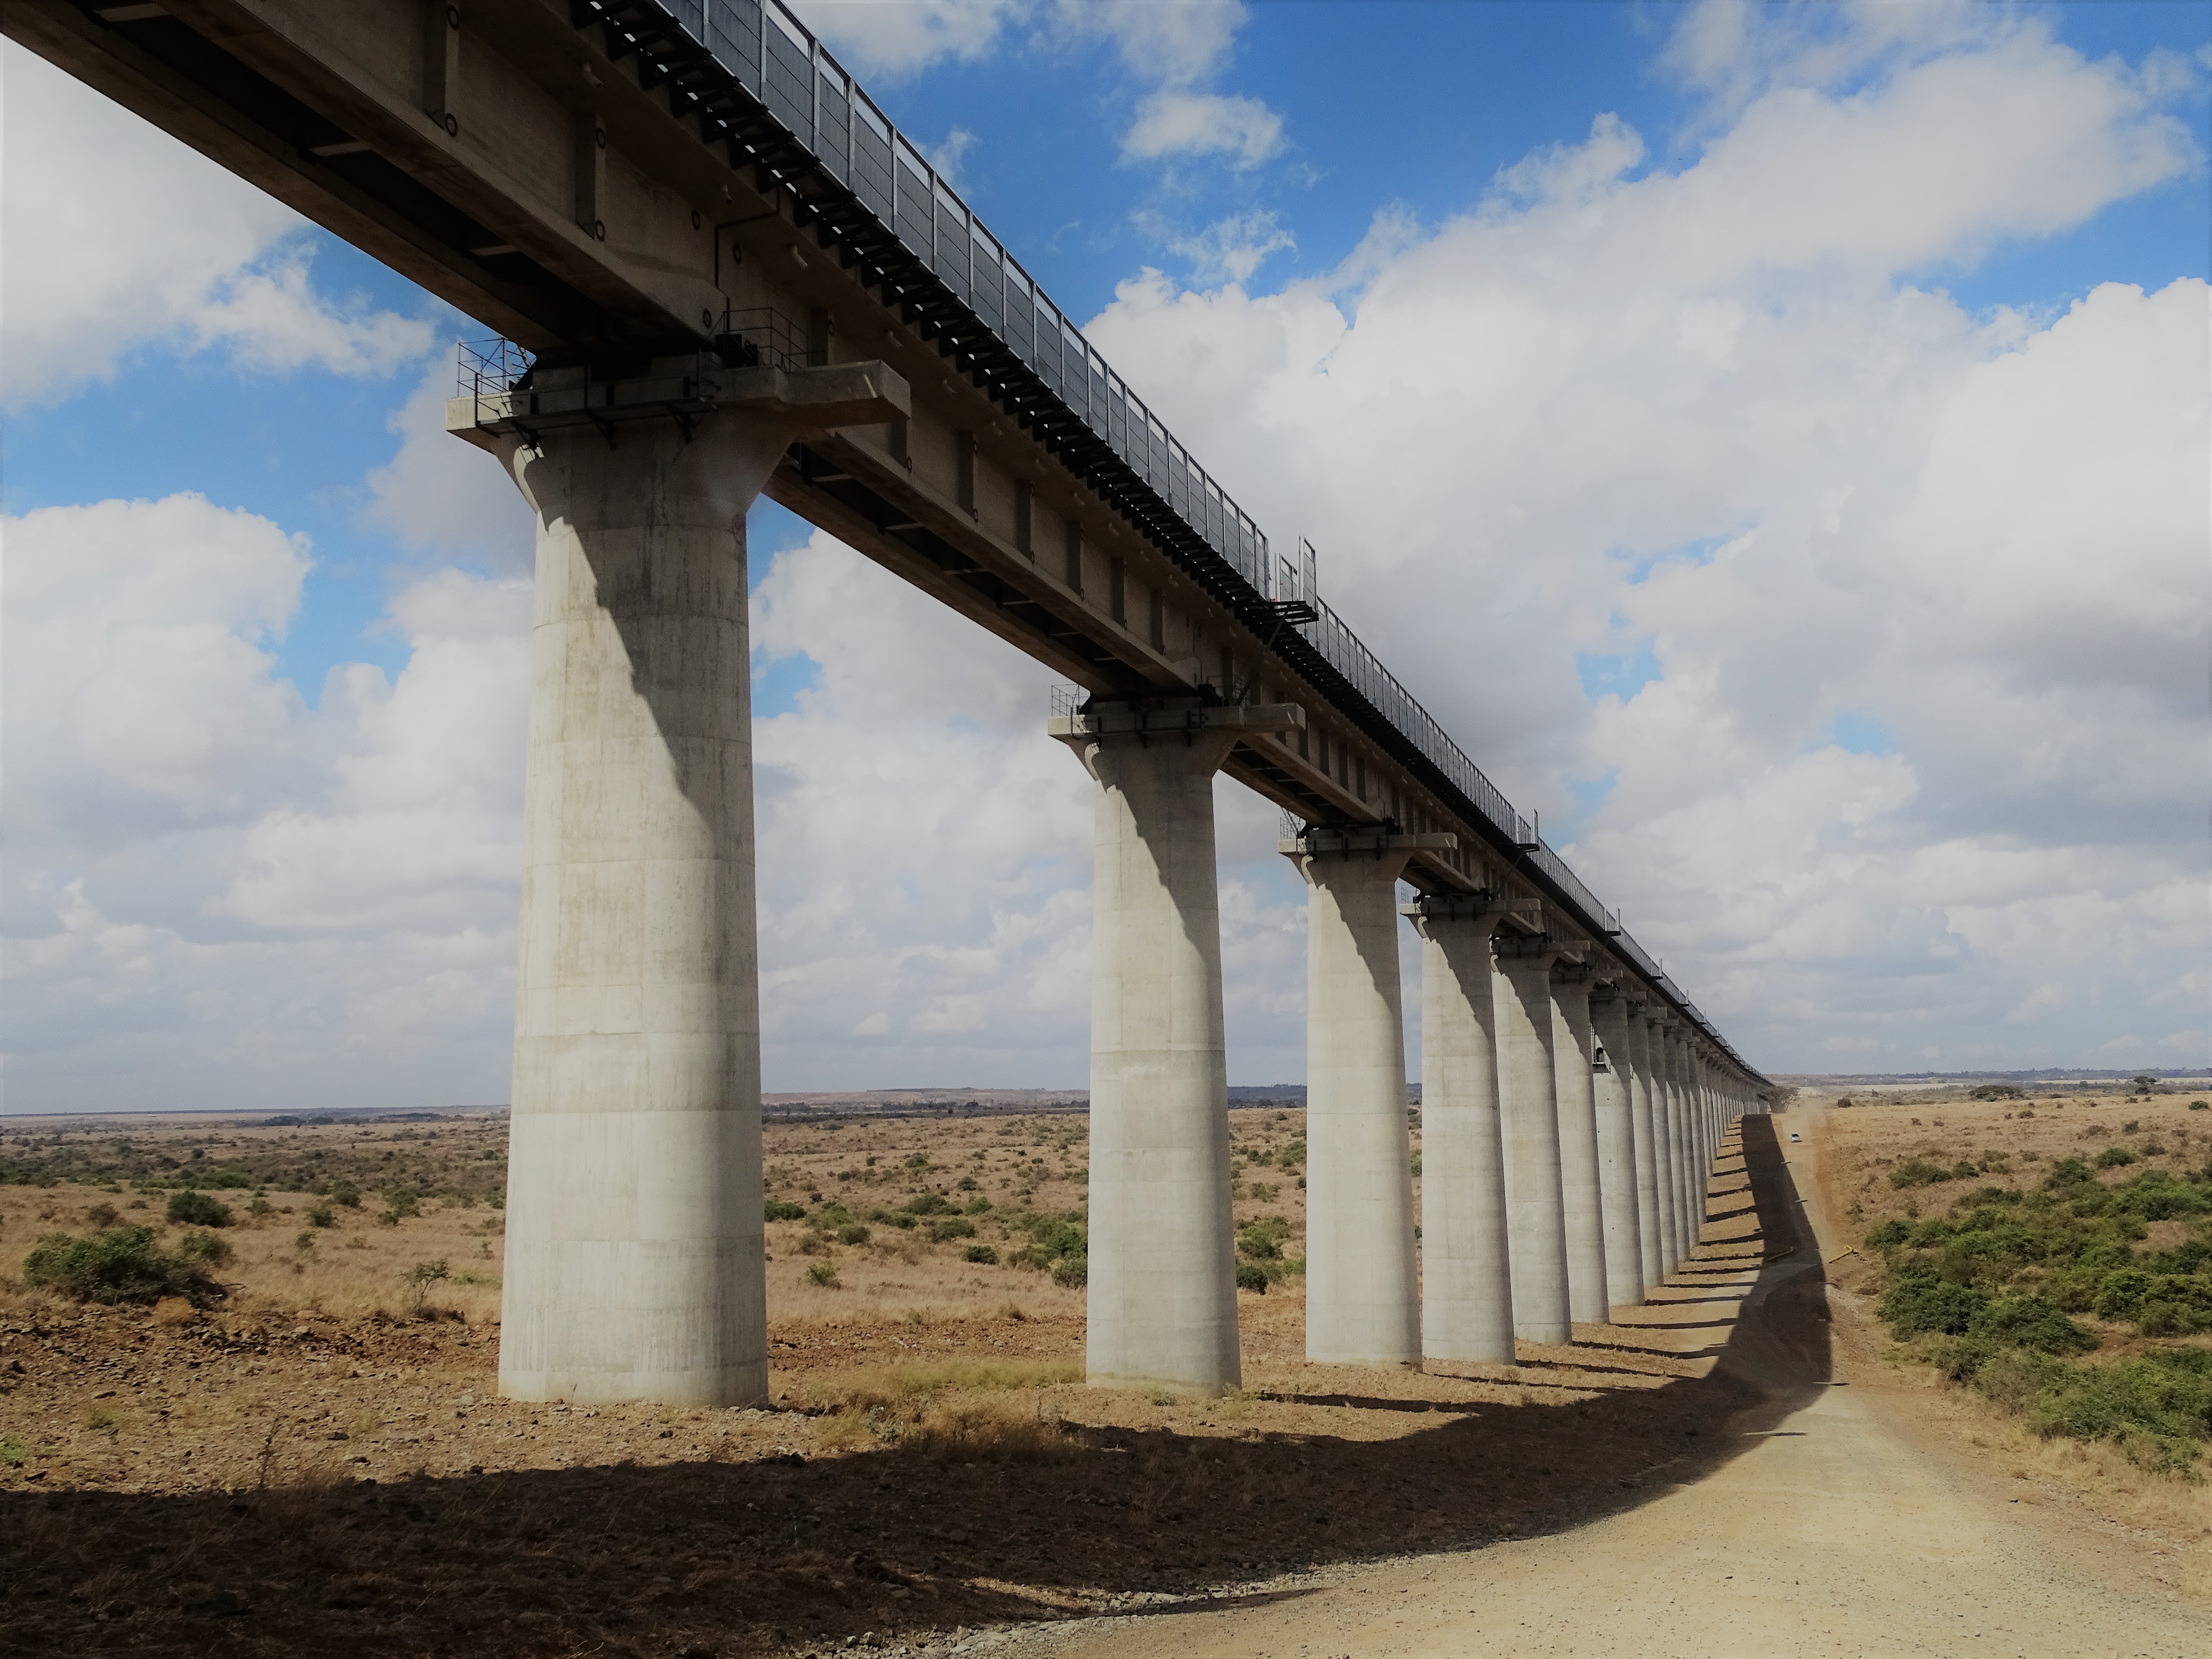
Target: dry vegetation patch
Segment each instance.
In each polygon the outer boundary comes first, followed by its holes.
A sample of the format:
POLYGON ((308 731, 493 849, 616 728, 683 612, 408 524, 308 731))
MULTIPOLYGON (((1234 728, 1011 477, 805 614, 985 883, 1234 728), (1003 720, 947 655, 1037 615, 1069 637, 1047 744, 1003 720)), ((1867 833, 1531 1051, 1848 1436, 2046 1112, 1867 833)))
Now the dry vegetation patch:
POLYGON ((2198 1092, 2041 1093, 1990 1088, 1936 1091, 1831 1115, 1830 1196, 1863 1242, 1854 1260, 1838 1264, 1842 1282, 1866 1293, 1898 1343, 1893 1358, 1928 1367, 1978 1395, 2022 1465, 2066 1474, 2183 1535, 2212 1539, 2212 1506, 2203 1489, 2212 1437, 2212 1108, 2198 1092))

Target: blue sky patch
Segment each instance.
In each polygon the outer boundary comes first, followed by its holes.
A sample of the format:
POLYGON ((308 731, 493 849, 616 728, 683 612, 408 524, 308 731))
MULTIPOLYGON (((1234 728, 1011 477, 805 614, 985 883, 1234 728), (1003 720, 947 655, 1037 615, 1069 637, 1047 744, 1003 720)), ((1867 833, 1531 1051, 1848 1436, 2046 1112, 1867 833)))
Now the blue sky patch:
POLYGON ((1886 723, 1870 715, 1845 712, 1836 716, 1829 740, 1835 746, 1851 753, 1867 755, 1887 755, 1899 752, 1894 735, 1886 723))
POLYGON ((1584 694, 1594 702, 1606 696, 1618 696, 1626 703, 1645 686, 1664 678, 1650 640, 1641 641, 1632 653, 1616 655, 1576 653, 1576 671, 1584 694))

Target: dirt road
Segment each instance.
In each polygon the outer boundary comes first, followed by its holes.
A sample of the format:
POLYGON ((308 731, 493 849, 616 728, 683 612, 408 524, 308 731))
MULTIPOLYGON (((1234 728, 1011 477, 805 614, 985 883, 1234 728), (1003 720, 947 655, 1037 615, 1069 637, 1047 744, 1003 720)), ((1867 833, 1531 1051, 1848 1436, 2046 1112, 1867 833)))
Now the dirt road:
POLYGON ((2044 1505, 1992 1458, 1954 1449, 1930 1422, 1924 1398, 1887 1375, 1863 1316, 1830 1310, 1817 1240, 1836 1238, 1818 1212, 1822 1114, 1777 1118, 1773 1142, 1754 1131, 1753 1179, 1730 1188, 1726 1162, 1714 1191, 1703 1270, 1692 1269, 1660 1304, 1624 1315, 1663 1345, 1686 1314, 1702 1328, 1734 1320, 1718 1364, 1759 1384, 1769 1403, 1738 1415, 1725 1430, 1741 1450, 1716 1471, 1628 1510, 1571 1530, 1461 1553, 1336 1571, 1281 1591, 1057 1627, 1000 1645, 1000 1652, 1066 1659, 1368 1659, 1368 1656, 2153 1656, 2193 1659, 2212 1650, 2212 1601, 2156 1583, 2147 1545, 2116 1528, 2044 1505), (1729 1194, 1749 1188, 1756 1200, 1730 1210, 1729 1194))

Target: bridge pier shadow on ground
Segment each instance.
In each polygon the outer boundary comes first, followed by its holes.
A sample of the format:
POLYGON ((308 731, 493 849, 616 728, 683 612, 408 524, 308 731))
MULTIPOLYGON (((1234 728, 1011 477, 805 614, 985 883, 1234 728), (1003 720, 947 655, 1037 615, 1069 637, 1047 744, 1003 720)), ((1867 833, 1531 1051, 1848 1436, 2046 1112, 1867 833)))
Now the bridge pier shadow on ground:
POLYGON ((17 1651, 152 1654, 219 1652, 739 1654, 823 1647, 850 1635, 1059 1616, 1131 1591, 1184 1592, 1370 1556, 1462 1547, 1580 1526, 1706 1476, 1817 1394, 1830 1375, 1824 1275, 1769 1118, 1745 1119, 1740 1158, 1723 1150, 1697 1257, 1652 1302, 1568 1348, 1528 1349, 1516 1366, 1468 1367, 1435 1376, 1255 1361, 1250 1427, 1213 1410, 1207 1432, 1085 1423, 1085 1393, 1063 1389, 1024 1431, 810 1459, 600 1467, 170 1495, 82 1491, 0 1492, 0 1624, 17 1651))

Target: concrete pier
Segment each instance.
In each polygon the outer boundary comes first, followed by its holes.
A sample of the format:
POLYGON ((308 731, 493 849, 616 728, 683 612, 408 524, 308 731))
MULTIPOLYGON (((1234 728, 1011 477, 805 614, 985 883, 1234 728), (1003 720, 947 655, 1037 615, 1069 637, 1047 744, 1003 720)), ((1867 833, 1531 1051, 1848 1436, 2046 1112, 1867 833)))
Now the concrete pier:
POLYGON ((1579 964, 1563 963, 1554 967, 1552 983, 1555 1089, 1559 1119, 1563 1217, 1566 1242, 1571 1308, 1573 1319, 1585 1322, 1607 1323, 1611 1301, 1607 1281, 1593 1068, 1593 1036, 1590 1025, 1589 969, 1579 964))
POLYGON ((1497 1013, 1492 939, 1500 907, 1489 899, 1431 896, 1405 910, 1422 938, 1422 1139, 1424 1150, 1420 1289, 1422 1352, 1427 1359, 1464 1362, 1510 1361, 1514 1357, 1514 1313, 1496 1045, 1497 1013))
POLYGON ((1644 1011, 1648 1005, 1633 998, 1625 1000, 1626 1018, 1622 1021, 1625 1063, 1624 1076, 1629 1085, 1636 1165, 1636 1200, 1638 1221, 1640 1283, 1646 1293, 1665 1280, 1659 1217, 1656 1140, 1648 1056, 1648 1027, 1644 1011))
POLYGON ((1522 1340, 1562 1345, 1572 1341, 1566 1231, 1562 1200, 1552 968, 1559 953, 1547 945, 1509 945, 1499 939, 1496 1034, 1505 1160, 1505 1186, 1511 1238, 1510 1264, 1516 1335, 1522 1340))
POLYGON ((1647 1014, 1645 1053, 1654 1121, 1656 1194, 1662 1243, 1661 1281, 1677 1269, 1685 1254, 1682 1236, 1678 1126, 1667 1063, 1668 1023, 1661 1014, 1647 1014))
POLYGON ((1678 1208, 1680 1255, 1675 1266, 1686 1260, 1699 1241, 1703 1222, 1702 1209, 1696 1198, 1703 1185, 1693 1105, 1689 1089, 1686 1046, 1678 1027, 1669 1031, 1665 1047, 1670 1112, 1674 1124, 1676 1183, 1675 1200, 1678 1208))
POLYGON ((787 429, 744 415, 633 423, 617 449, 591 428, 502 441, 503 459, 538 518, 500 1386, 515 1399, 749 1404, 766 1395, 745 512, 785 450, 787 429))
POLYGON ((1097 782, 1095 820, 1086 1376, 1093 1385, 1170 1386, 1214 1395, 1240 1385, 1212 778, 1240 735, 1296 728, 1297 708, 1207 708, 1187 699, 1102 704, 1052 724, 1097 782))
POLYGON ((1420 838, 1362 831, 1335 836, 1316 834, 1287 846, 1309 888, 1307 1300, 1307 1354, 1316 1361, 1418 1365, 1421 1358, 1397 934, 1400 923, 1395 883, 1420 838))
POLYGON ((1626 1006, 1613 986, 1594 986, 1588 999, 1592 1030, 1604 1053, 1604 1062, 1593 1072, 1606 1272, 1610 1300, 1628 1306, 1642 1303, 1644 1285, 1631 1075, 1626 1060, 1629 1022, 1626 1006))

